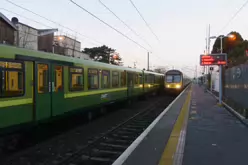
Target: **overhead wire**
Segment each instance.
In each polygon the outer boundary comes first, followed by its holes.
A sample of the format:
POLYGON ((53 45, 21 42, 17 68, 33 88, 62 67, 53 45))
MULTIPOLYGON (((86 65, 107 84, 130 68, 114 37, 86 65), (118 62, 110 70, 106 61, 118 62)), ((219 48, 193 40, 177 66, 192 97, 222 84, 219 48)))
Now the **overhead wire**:
POLYGON ((121 32, 117 29, 104 21, 89 11, 72 0, 69 1, 72 3, 83 10, 84 11, 86 12, 101 22, 117 32, 118 33, 122 35, 123 36, 137 45, 142 48, 146 50, 146 51, 150 51, 149 50, 140 44, 129 37, 121 32))
MULTIPOLYGON (((6 9, 4 8, 0 8, 0 10, 3 10, 10 13, 15 14, 15 15, 26 19, 36 23, 52 29, 54 29, 54 27, 48 25, 38 21, 32 19, 17 13, 6 9)), ((75 38, 75 36, 71 34, 65 33, 64 31, 64 35, 72 38, 75 38)), ((95 43, 88 41, 87 42, 95 46, 100 46, 95 43)), ((61 34, 59 35, 63 35, 63 32, 62 34, 60 30, 59 32, 59 28, 58 30, 58 34, 60 31, 61 34)), ((78 38, 84 40, 83 38, 77 37, 78 38)), ((33 35, 35 34, 31 34, 29 35, 33 35)))
MULTIPOLYGON (((53 23, 58 25, 62 27, 78 34, 82 36, 99 44, 105 45, 104 44, 98 41, 87 36, 77 32, 77 31, 74 30, 70 28, 63 25, 62 24, 47 18, 41 15, 36 13, 31 10, 21 6, 9 0, 4 0, 6 1, 17 7, 27 11, 46 20, 53 23)), ((124 36, 124 37, 128 39, 137 45, 149 52, 151 50, 148 50, 148 49, 137 42, 130 38, 129 37, 118 30, 105 22, 93 14, 91 13, 87 10, 73 1, 71 0, 71 2, 75 4, 77 6, 82 9, 86 12, 88 13, 103 23, 113 29, 117 32, 124 36)), ((37 23, 42 24, 46 26, 48 26, 40 22, 32 20, 33 21, 37 23)), ((30 18, 25 17, 28 19, 30 18)), ((4 10, 6 10, 5 8, 4 10)), ((13 11, 12 13, 14 13, 13 11)), ((18 15, 20 15, 19 13, 18 15)), ((22 17, 24 17, 23 15, 22 17)))
POLYGON ((131 31, 138 37, 142 40, 152 49, 152 46, 142 37, 128 25, 126 24, 128 23, 126 23, 119 17, 107 6, 100 0, 98 0, 101 4, 102 5, 110 12, 121 22, 131 31))
POLYGON ((220 34, 224 29, 228 27, 232 20, 236 18, 236 17, 248 3, 248 0, 246 1, 245 2, 240 8, 239 8, 237 12, 235 12, 235 13, 228 21, 219 32, 218 34, 220 34))
POLYGON ((4 0, 7 1, 9 3, 10 3, 15 6, 27 11, 46 20, 53 23, 58 25, 62 27, 78 34, 85 38, 86 38, 95 42, 99 44, 104 45, 104 43, 100 43, 102 42, 96 40, 92 38, 77 32, 77 31, 74 30, 61 24, 61 23, 56 22, 43 16, 32 11, 17 4, 9 0, 4 0))
POLYGON ((132 0, 129 0, 134 8, 135 8, 138 13, 142 19, 145 23, 148 28, 151 32, 156 38, 159 42, 159 39, 155 33, 153 31, 150 26, 144 18, 141 13, 135 5, 132 0))
POLYGON ((15 12, 8 10, 4 8, 0 8, 2 10, 4 10, 8 12, 16 15, 24 18, 28 20, 32 21, 36 23, 50 28, 55 28, 48 25, 42 23, 32 19, 24 16, 15 12))

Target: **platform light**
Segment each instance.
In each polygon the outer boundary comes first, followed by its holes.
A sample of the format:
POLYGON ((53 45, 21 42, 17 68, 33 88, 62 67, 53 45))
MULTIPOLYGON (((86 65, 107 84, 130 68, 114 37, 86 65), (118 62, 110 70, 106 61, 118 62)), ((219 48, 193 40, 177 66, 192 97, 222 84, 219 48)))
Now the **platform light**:
POLYGON ((64 40, 64 37, 63 36, 59 36, 58 39, 60 41, 64 40))
POLYGON ((226 36, 231 40, 236 40, 236 35, 233 34, 230 34, 226 36))

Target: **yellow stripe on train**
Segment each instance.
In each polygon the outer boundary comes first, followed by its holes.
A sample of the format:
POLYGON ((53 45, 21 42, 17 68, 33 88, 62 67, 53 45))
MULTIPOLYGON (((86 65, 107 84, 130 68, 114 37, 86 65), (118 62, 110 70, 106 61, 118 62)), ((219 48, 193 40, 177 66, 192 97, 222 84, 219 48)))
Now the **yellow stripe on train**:
POLYGON ((177 88, 178 89, 182 87, 181 83, 166 83, 166 88, 177 88))

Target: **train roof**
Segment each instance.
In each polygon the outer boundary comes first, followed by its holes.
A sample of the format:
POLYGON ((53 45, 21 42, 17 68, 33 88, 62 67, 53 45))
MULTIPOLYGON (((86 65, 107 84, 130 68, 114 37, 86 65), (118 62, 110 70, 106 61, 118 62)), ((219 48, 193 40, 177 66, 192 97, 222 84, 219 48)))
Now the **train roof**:
POLYGON ((190 79, 191 78, 184 73, 179 70, 173 69, 172 70, 168 70, 165 74, 168 74, 173 73, 171 74, 175 73, 179 73, 183 75, 183 77, 190 79))
POLYGON ((149 71, 144 70, 144 73, 157 75, 162 75, 163 76, 165 74, 155 72, 149 71))
POLYGON ((166 71, 166 73, 164 74, 171 73, 177 73, 184 74, 179 70, 174 69, 166 71))
MULTIPOLYGON (((75 63, 76 64, 85 64, 93 66, 99 66, 108 68, 113 69, 130 71, 142 73, 143 70, 141 69, 130 68, 126 67, 108 64, 91 60, 77 59, 79 58, 70 57, 57 54, 50 53, 41 51, 31 50, 23 48, 12 46, 0 44, 0 55, 2 55, 8 57, 15 58, 15 55, 23 55, 33 57, 46 59, 59 61, 75 63)), ((164 75, 156 72, 144 71, 144 73, 152 74, 157 75, 164 75)))

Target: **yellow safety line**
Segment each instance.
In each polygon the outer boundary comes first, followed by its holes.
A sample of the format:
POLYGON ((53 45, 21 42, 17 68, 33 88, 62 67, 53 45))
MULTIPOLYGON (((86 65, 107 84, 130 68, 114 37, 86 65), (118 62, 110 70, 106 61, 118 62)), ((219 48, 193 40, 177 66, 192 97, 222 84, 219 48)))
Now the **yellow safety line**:
POLYGON ((189 105, 191 97, 191 90, 190 90, 187 96, 186 101, 185 101, 180 113, 176 122, 174 126, 171 134, 167 144, 161 158, 159 162, 159 165, 171 165, 173 164, 173 160, 175 152, 176 152, 177 146, 179 140, 180 134, 181 131, 185 120, 186 120, 185 117, 189 109, 189 105))

